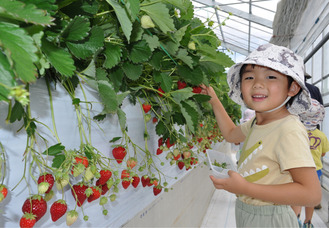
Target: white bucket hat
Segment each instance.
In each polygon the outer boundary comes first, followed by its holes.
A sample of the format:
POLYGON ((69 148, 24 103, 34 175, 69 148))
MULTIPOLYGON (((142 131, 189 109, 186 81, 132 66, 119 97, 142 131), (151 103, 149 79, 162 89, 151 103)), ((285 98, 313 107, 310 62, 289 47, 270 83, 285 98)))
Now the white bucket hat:
POLYGON ((227 77, 227 81, 230 88, 229 95, 231 99, 240 105, 244 105, 244 102, 242 98, 240 87, 240 70, 243 65, 248 64, 253 64, 267 67, 279 72, 287 76, 291 77, 301 86, 302 92, 295 96, 292 104, 288 108, 289 112, 296 115, 309 109, 311 105, 311 100, 309 92, 304 83, 304 66, 303 59, 288 48, 271 44, 266 44, 260 46, 247 57, 243 62, 235 64, 228 70, 227 77))
POLYGON ((313 99, 312 100, 312 104, 310 108, 306 111, 299 114, 300 119, 306 128, 308 130, 312 131, 316 129, 318 124, 320 124, 323 120, 325 115, 325 111, 324 106, 320 104, 317 100, 313 99))

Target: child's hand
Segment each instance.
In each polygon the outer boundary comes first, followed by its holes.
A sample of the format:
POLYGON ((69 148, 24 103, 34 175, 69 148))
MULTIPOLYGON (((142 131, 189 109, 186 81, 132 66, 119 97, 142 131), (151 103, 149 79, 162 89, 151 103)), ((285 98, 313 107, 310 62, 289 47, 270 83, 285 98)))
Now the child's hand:
POLYGON ((218 99, 218 98, 214 90, 211 86, 208 87, 204 85, 199 86, 202 88, 201 94, 207 95, 211 97, 211 99, 209 101, 210 105, 211 104, 216 100, 214 99, 218 99))
POLYGON ((216 178, 214 176, 210 176, 211 181, 212 180, 215 187, 215 188, 219 189, 223 189, 232 193, 237 194, 243 194, 243 190, 246 188, 246 184, 248 183, 240 174, 231 170, 230 169, 228 173, 230 177, 222 179, 216 178))

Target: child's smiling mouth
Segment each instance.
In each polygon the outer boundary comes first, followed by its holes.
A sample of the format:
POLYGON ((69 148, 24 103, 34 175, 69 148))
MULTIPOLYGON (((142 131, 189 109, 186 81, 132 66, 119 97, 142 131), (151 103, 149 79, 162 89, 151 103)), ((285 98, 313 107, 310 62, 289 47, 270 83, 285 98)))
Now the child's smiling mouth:
POLYGON ((268 97, 265 95, 258 94, 256 95, 252 95, 253 102, 254 101, 262 101, 268 97))

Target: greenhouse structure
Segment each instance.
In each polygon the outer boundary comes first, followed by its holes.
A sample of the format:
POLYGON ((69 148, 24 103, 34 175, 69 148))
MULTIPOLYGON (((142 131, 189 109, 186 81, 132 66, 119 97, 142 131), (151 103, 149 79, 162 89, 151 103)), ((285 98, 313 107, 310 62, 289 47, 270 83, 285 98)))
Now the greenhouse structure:
POLYGON ((6 0, 0 2, 0 227, 255 227, 329 227, 329 152, 329 85, 329 0, 6 0))

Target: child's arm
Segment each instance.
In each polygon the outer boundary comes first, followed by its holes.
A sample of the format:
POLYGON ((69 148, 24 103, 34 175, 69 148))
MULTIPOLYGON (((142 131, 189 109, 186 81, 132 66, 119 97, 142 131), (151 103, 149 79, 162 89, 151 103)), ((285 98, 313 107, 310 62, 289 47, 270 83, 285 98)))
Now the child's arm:
POLYGON ((211 100, 209 102, 212 106, 219 128, 220 129, 222 134, 226 141, 234 143, 238 143, 244 141, 245 137, 245 136, 242 132, 239 126, 236 126, 227 113, 212 87, 207 87, 203 85, 202 88, 202 93, 211 96, 211 100))
POLYGON ((247 181, 239 174, 233 171, 229 171, 230 177, 225 179, 217 179, 212 176, 210 177, 213 182, 214 186, 218 189, 223 189, 232 193, 237 194, 241 194, 269 202, 271 202, 282 205, 288 205, 303 206, 312 207, 320 203, 322 194, 321 189, 320 183, 316 173, 315 168, 309 167, 303 167, 299 168, 290 169, 289 171, 293 178, 293 182, 285 184, 273 185, 266 185, 251 183, 247 181))

